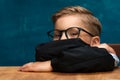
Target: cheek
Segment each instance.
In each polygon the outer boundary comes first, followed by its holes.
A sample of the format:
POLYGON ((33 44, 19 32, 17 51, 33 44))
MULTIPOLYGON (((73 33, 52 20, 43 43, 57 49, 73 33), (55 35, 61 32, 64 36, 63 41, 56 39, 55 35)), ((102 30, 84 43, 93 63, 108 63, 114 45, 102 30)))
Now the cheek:
POLYGON ((91 43, 91 39, 87 37, 81 37, 79 38, 85 42, 85 43, 90 44, 91 43))
POLYGON ((92 39, 89 35, 85 34, 80 34, 79 38, 85 42, 85 43, 90 44, 92 39))

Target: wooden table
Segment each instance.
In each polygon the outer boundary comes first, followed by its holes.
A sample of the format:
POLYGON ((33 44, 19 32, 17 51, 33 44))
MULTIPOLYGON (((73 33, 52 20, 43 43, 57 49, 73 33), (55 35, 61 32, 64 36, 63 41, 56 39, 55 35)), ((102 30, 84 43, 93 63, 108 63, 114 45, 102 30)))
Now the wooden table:
POLYGON ((120 68, 115 69, 114 71, 106 72, 88 73, 65 73, 49 72, 22 72, 18 71, 19 65, 18 67, 14 66, 8 67, 8 66, 6 67, 0 67, 0 80, 120 80, 120 68))

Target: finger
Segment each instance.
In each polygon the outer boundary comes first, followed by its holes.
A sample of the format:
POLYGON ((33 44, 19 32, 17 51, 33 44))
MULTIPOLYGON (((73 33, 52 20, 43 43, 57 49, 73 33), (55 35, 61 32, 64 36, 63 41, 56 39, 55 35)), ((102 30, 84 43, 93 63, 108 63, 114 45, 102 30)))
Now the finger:
POLYGON ((115 50, 111 47, 109 47, 109 52, 114 53, 116 54, 115 50))
POLYGON ((28 72, 32 71, 30 67, 26 67, 24 68, 23 68, 19 71, 28 72))
POLYGON ((31 63, 28 63, 19 68, 20 71, 26 71, 32 66, 33 62, 29 62, 31 63))

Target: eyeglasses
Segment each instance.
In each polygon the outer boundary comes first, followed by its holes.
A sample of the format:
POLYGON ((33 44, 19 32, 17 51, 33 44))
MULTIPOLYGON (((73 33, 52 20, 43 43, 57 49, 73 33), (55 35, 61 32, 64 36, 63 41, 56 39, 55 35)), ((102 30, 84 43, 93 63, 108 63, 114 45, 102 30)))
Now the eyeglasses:
POLYGON ((64 32, 67 39, 78 38, 79 36, 81 31, 83 31, 87 33, 88 34, 93 37, 94 35, 87 31, 81 28, 77 27, 71 27, 65 30, 61 30, 55 29, 47 32, 48 36, 49 37, 53 39, 51 40, 60 40, 63 34, 63 32, 64 32))

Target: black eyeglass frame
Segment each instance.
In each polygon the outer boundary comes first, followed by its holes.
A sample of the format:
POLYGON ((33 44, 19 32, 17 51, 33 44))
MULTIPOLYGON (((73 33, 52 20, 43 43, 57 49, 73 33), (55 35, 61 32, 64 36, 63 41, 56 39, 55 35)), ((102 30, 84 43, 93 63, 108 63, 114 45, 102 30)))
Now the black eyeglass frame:
POLYGON ((80 31, 84 31, 85 32, 91 36, 94 37, 94 35, 87 31, 79 27, 71 27, 65 30, 60 30, 56 29, 48 31, 47 33, 48 37, 54 38, 54 36, 50 34, 51 32, 55 31, 59 31, 60 33, 61 34, 59 39, 57 40, 60 40, 63 33, 64 31, 65 33, 65 35, 67 39, 69 39, 67 33, 68 30, 72 28, 77 28, 79 31, 78 35, 79 34, 77 38, 79 37, 80 33, 80 31))

